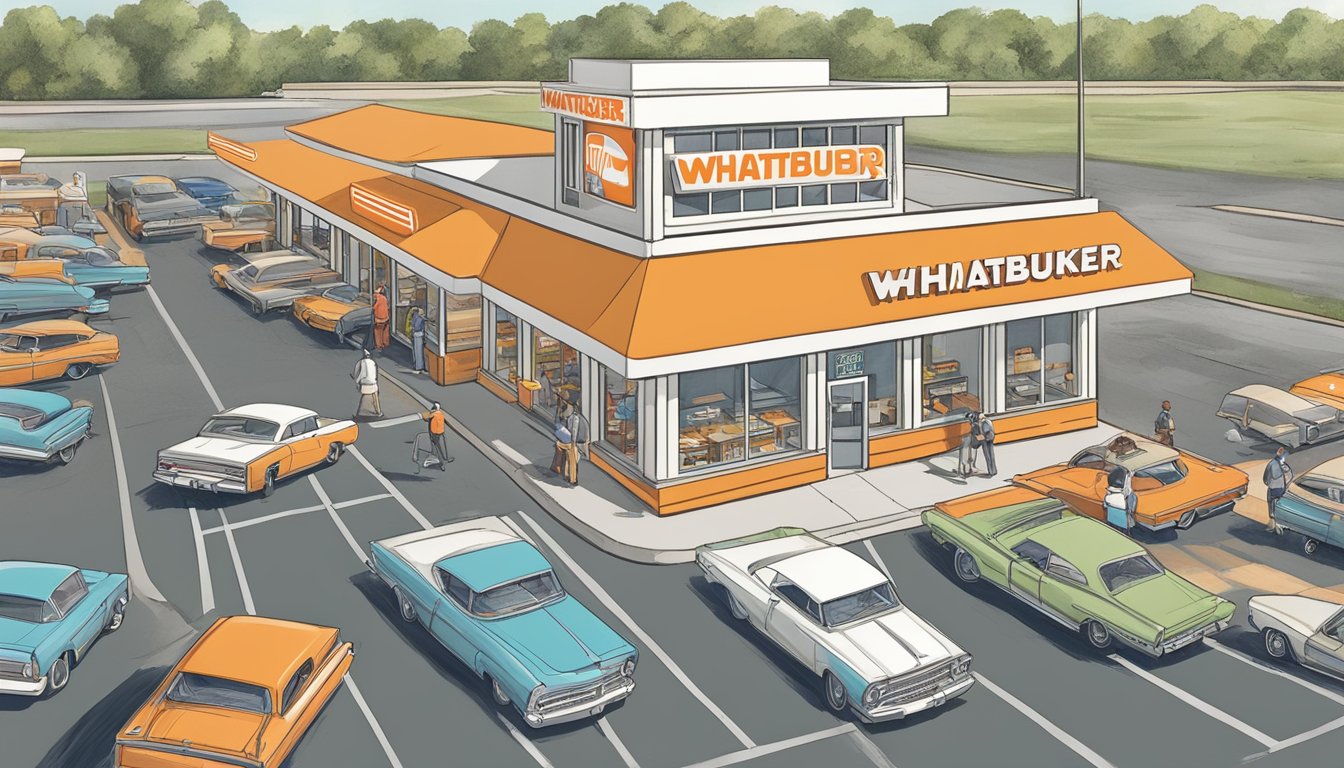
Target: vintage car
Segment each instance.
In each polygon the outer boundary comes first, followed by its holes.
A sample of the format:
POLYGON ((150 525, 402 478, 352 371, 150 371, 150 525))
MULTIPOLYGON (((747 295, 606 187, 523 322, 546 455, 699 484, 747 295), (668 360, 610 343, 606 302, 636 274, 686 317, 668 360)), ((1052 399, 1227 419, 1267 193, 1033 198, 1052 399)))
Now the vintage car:
POLYGON ((1344 457, 1336 457, 1296 475, 1272 511, 1272 517, 1278 532, 1293 531, 1303 536, 1302 545, 1303 552, 1308 555, 1314 554, 1322 542, 1337 547, 1344 547, 1344 457))
POLYGON ((203 206, 191 196, 181 191, 171 179, 161 176, 123 175, 108 177, 106 184, 106 210, 134 240, 140 241, 148 237, 193 232, 202 224, 216 219, 216 214, 203 206))
POLYGON ((1226 394, 1216 414, 1231 422, 1238 431, 1256 433, 1270 440, 1294 449, 1304 445, 1315 444, 1344 436, 1344 412, 1330 405, 1313 402, 1299 395, 1265 385, 1249 385, 1226 394))
POLYGON ((30 461, 54 461, 67 465, 72 462, 79 446, 90 434, 93 408, 85 401, 72 401, 58 394, 13 388, 0 388, 0 458, 30 461))
POLYGON ((27 229, 37 229, 42 227, 41 218, 36 214, 17 205, 9 204, 0 204, 0 227, 19 227, 27 229))
POLYGON ((1317 375, 1303 380, 1291 386, 1288 392, 1319 404, 1328 405, 1338 409, 1344 410, 1344 369, 1331 369, 1323 371, 1317 375))
POLYGON ((96 330, 83 323, 69 320, 33 321, 26 324, 0 329, 0 386, 13 386, 62 377, 78 380, 96 368, 117 363, 120 355, 118 338, 113 334, 96 330))
POLYGON ((173 180, 179 190, 193 198, 204 207, 214 212, 218 212, 222 206, 236 202, 237 189, 222 180, 211 177, 181 177, 173 180))
POLYGON ((1068 628, 1080 632, 1096 650, 1106 650, 1118 641, 1153 657, 1171 653, 1229 627, 1235 604, 1209 593, 1163 567, 1145 548, 1107 524, 1070 512, 1062 502, 1020 487, 997 489, 938 504, 921 515, 935 542, 954 551, 952 565, 957 578, 968 583, 983 579, 1068 628))
POLYGON ((259 491, 269 497, 277 481, 318 465, 337 463, 346 447, 355 444, 359 428, 353 421, 324 418, 307 409, 277 404, 250 404, 227 410, 211 418, 195 437, 160 451, 153 477, 159 483, 207 491, 244 494, 259 491))
POLYGON ((1107 490, 1109 473, 1116 467, 1123 467, 1132 472, 1132 487, 1138 499, 1135 515, 1136 524, 1153 532, 1172 527, 1188 529, 1198 520, 1218 512, 1231 510, 1237 500, 1245 496, 1249 480, 1242 471, 1145 439, 1123 437, 1117 440, 1082 450, 1066 463, 1015 476, 1012 481, 1018 485, 1061 500, 1077 513, 1105 521, 1103 502, 1107 490))
POLYGON ((275 237, 275 206, 269 202, 238 202, 220 207, 218 220, 202 224, 201 235, 203 244, 208 247, 235 252, 251 252, 265 249, 275 237))
POLYGON ((6 244, 0 243, 0 275, 18 279, 44 278, 74 285, 75 281, 68 273, 64 262, 54 259, 45 259, 5 260, 2 253, 6 244))
POLYGON ((111 768, 277 768, 287 760, 341 684, 354 659, 355 649, 333 628, 255 616, 220 617, 206 630, 117 734, 111 762, 111 768))
POLYGON ((93 289, 71 284, 62 278, 48 278, 44 277, 16 278, 0 274, 0 323, 18 316, 47 314, 80 313, 91 315, 106 313, 110 307, 108 300, 96 298, 93 289))
POLYGON ((318 295, 301 297, 294 300, 292 309, 294 317, 302 323, 317 330, 334 333, 342 344, 347 335, 356 330, 366 329, 371 321, 372 307, 360 294, 356 287, 348 284, 341 284, 327 289, 318 295))
POLYGON ((125 286, 131 287, 150 284, 150 275, 148 266, 125 264, 115 250, 98 244, 89 238, 77 235, 41 235, 36 232, 9 230, 0 233, 0 242, 13 243, 18 247, 17 260, 60 260, 67 264, 66 274, 78 285, 96 289, 108 289, 125 286))
POLYGON ((1248 600, 1248 623, 1261 633, 1266 652, 1273 658, 1291 660, 1316 671, 1344 681, 1344 605, 1328 601, 1296 595, 1257 595, 1248 600))
POLYGON ((0 174, 0 205, 20 208, 33 214, 37 217, 39 224, 55 224, 59 202, 59 192, 60 182, 43 173, 19 173, 17 174, 0 174))
POLYGON ((225 264, 215 265, 210 272, 212 282, 218 287, 233 293, 248 302, 252 311, 259 315, 269 311, 290 308, 296 298, 320 293, 325 289, 341 282, 341 275, 328 267, 326 263, 314 258, 285 251, 280 251, 261 255, 244 266, 234 267, 225 264))
POLYGON ((122 627, 130 596, 128 576, 55 564, 4 560, 0 565, 0 693, 35 697, 58 692, 67 685, 72 667, 82 660, 99 636, 122 627))
POLYGON ((633 693, 637 650, 565 590, 545 558, 520 530, 502 517, 481 517, 371 542, 369 568, 391 589, 402 619, 422 626, 485 683, 497 706, 514 708, 529 726, 537 728, 594 716, 633 693))
POLYGON ((818 678, 826 705, 839 714, 851 708, 864 722, 895 719, 942 705, 969 690, 975 682, 970 672, 972 657, 902 603, 888 577, 861 557, 798 529, 782 528, 748 537, 702 546, 696 550, 696 562, 710 584, 716 587, 734 618, 747 622, 818 678))

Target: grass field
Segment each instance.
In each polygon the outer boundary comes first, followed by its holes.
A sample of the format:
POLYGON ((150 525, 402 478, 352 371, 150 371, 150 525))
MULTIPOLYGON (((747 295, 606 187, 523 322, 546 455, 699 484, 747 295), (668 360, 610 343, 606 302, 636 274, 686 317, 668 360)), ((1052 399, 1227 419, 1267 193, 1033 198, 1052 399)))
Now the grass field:
POLYGON ((1344 299, 1327 296, 1308 295, 1278 286, 1249 279, 1195 270, 1194 289, 1210 293, 1333 319, 1344 322, 1344 299))
POLYGON ((105 129, 80 129, 42 131, 22 130, 0 130, 0 147, 22 147, 29 157, 87 155, 108 155, 206 152, 206 130, 197 129, 139 128, 133 129, 113 128, 105 129))

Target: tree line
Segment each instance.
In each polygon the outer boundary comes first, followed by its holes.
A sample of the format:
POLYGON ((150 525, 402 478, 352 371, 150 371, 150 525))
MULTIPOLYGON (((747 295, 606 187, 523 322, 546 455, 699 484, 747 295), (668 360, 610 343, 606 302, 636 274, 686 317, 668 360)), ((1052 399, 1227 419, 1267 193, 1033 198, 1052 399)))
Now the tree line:
MULTIPOLYGON (((415 19, 354 22, 338 30, 325 25, 264 32, 250 29, 223 1, 141 0, 83 20, 60 16, 49 5, 12 9, 0 24, 0 99, 167 98, 246 96, 277 89, 283 82, 438 80, 564 80, 571 57, 652 58, 822 57, 830 59, 835 79, 1033 80, 1073 78, 1076 67, 1074 25, 1009 10, 986 12, 974 7, 951 11, 927 24, 899 24, 866 8, 855 8, 831 17, 768 6, 751 15, 722 18, 702 12, 687 2, 672 2, 655 11, 629 2, 610 5, 591 15, 551 23, 540 13, 528 13, 511 22, 485 19, 468 31, 415 19)), ((1291 11, 1280 21, 1241 16, 1204 4, 1183 15, 1134 22, 1093 14, 1084 20, 1087 77, 1102 80, 1187 79, 1344 80, 1344 22, 1306 8, 1291 11)))

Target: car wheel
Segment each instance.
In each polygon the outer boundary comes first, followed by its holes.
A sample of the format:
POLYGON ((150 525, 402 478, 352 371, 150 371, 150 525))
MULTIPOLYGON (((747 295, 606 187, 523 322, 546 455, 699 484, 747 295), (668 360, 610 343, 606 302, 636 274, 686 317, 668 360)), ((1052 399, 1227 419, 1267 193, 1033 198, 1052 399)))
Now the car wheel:
POLYGON ((1089 643, 1098 650, 1106 650, 1112 645, 1112 636, 1108 628, 1103 624, 1094 620, 1088 620, 1084 626, 1084 633, 1089 643))
POLYGON ((399 611, 402 619, 408 623, 415 623, 417 620, 417 613, 415 607, 402 592, 399 587, 394 587, 394 596, 398 603, 399 611))
POLYGON ((69 653, 60 656, 53 664, 48 674, 47 693, 53 695, 63 689, 68 684, 70 671, 69 653))
POLYGON ((836 713, 844 712, 848 704, 848 696, 843 684, 829 669, 823 673, 822 679, 823 691, 827 706, 832 711, 836 713))
POLYGON ((1302 548, 1304 553, 1309 556, 1314 555, 1319 545, 1318 541, 1309 537, 1304 540, 1302 548))
POLYGON ((108 634, 117 631, 123 625, 127 604, 125 598, 120 598, 114 606, 105 630, 108 634))
POLYGON ((56 457, 57 462, 62 465, 67 465, 71 464, 75 457, 77 451, 78 443, 62 448, 57 454, 56 457))
POLYGON ((343 452, 343 446, 338 442, 333 442, 329 448, 325 460, 328 465, 335 465, 341 457, 343 452))
POLYGON ((1280 659, 1285 659, 1291 654, 1291 648, 1288 639, 1281 631, 1271 628, 1265 628, 1263 632, 1263 639, 1266 651, 1271 658, 1280 659))
POLYGON ((1181 530, 1188 530, 1193 527, 1197 519, 1197 515, 1195 510, 1189 510, 1182 514, 1177 523, 1176 527, 1181 530))
POLYGON ((88 363, 73 363, 67 367, 65 373, 66 377, 72 380, 79 380, 86 376, 92 369, 92 365, 88 363))
POLYGON ((486 677, 490 685, 492 698, 496 704, 502 707, 506 707, 512 705, 512 700, 500 685, 498 681, 491 677, 486 677))
POLYGON ((274 493, 277 476, 277 472, 275 468, 269 468, 265 474, 262 492, 263 497, 269 497, 274 493))
POLYGON ((746 620, 748 615, 746 610, 726 586, 719 585, 720 590, 733 618, 740 620, 746 620))
POLYGON ((260 304, 252 303, 250 306, 251 312, 256 316, 262 316, 264 313, 264 309, 260 304))
POLYGON ((977 564, 972 556, 963 549, 958 548, 954 555, 954 570, 961 581, 968 583, 973 583, 979 581, 981 574, 977 564))

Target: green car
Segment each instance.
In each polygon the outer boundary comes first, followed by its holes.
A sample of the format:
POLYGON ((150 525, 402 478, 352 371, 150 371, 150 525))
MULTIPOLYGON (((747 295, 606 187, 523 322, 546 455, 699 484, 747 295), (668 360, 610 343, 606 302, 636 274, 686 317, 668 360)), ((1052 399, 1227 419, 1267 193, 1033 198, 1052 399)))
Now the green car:
POLYGON ((1154 657, 1177 650, 1229 627, 1235 604, 1209 593, 1164 568, 1144 547, 1102 522, 1071 513, 1062 502, 1019 488, 1004 488, 939 504, 923 513, 923 521, 938 544, 953 550, 953 571, 963 582, 986 580, 1072 630, 1078 631, 1098 650, 1108 649, 1118 641, 1154 657))

